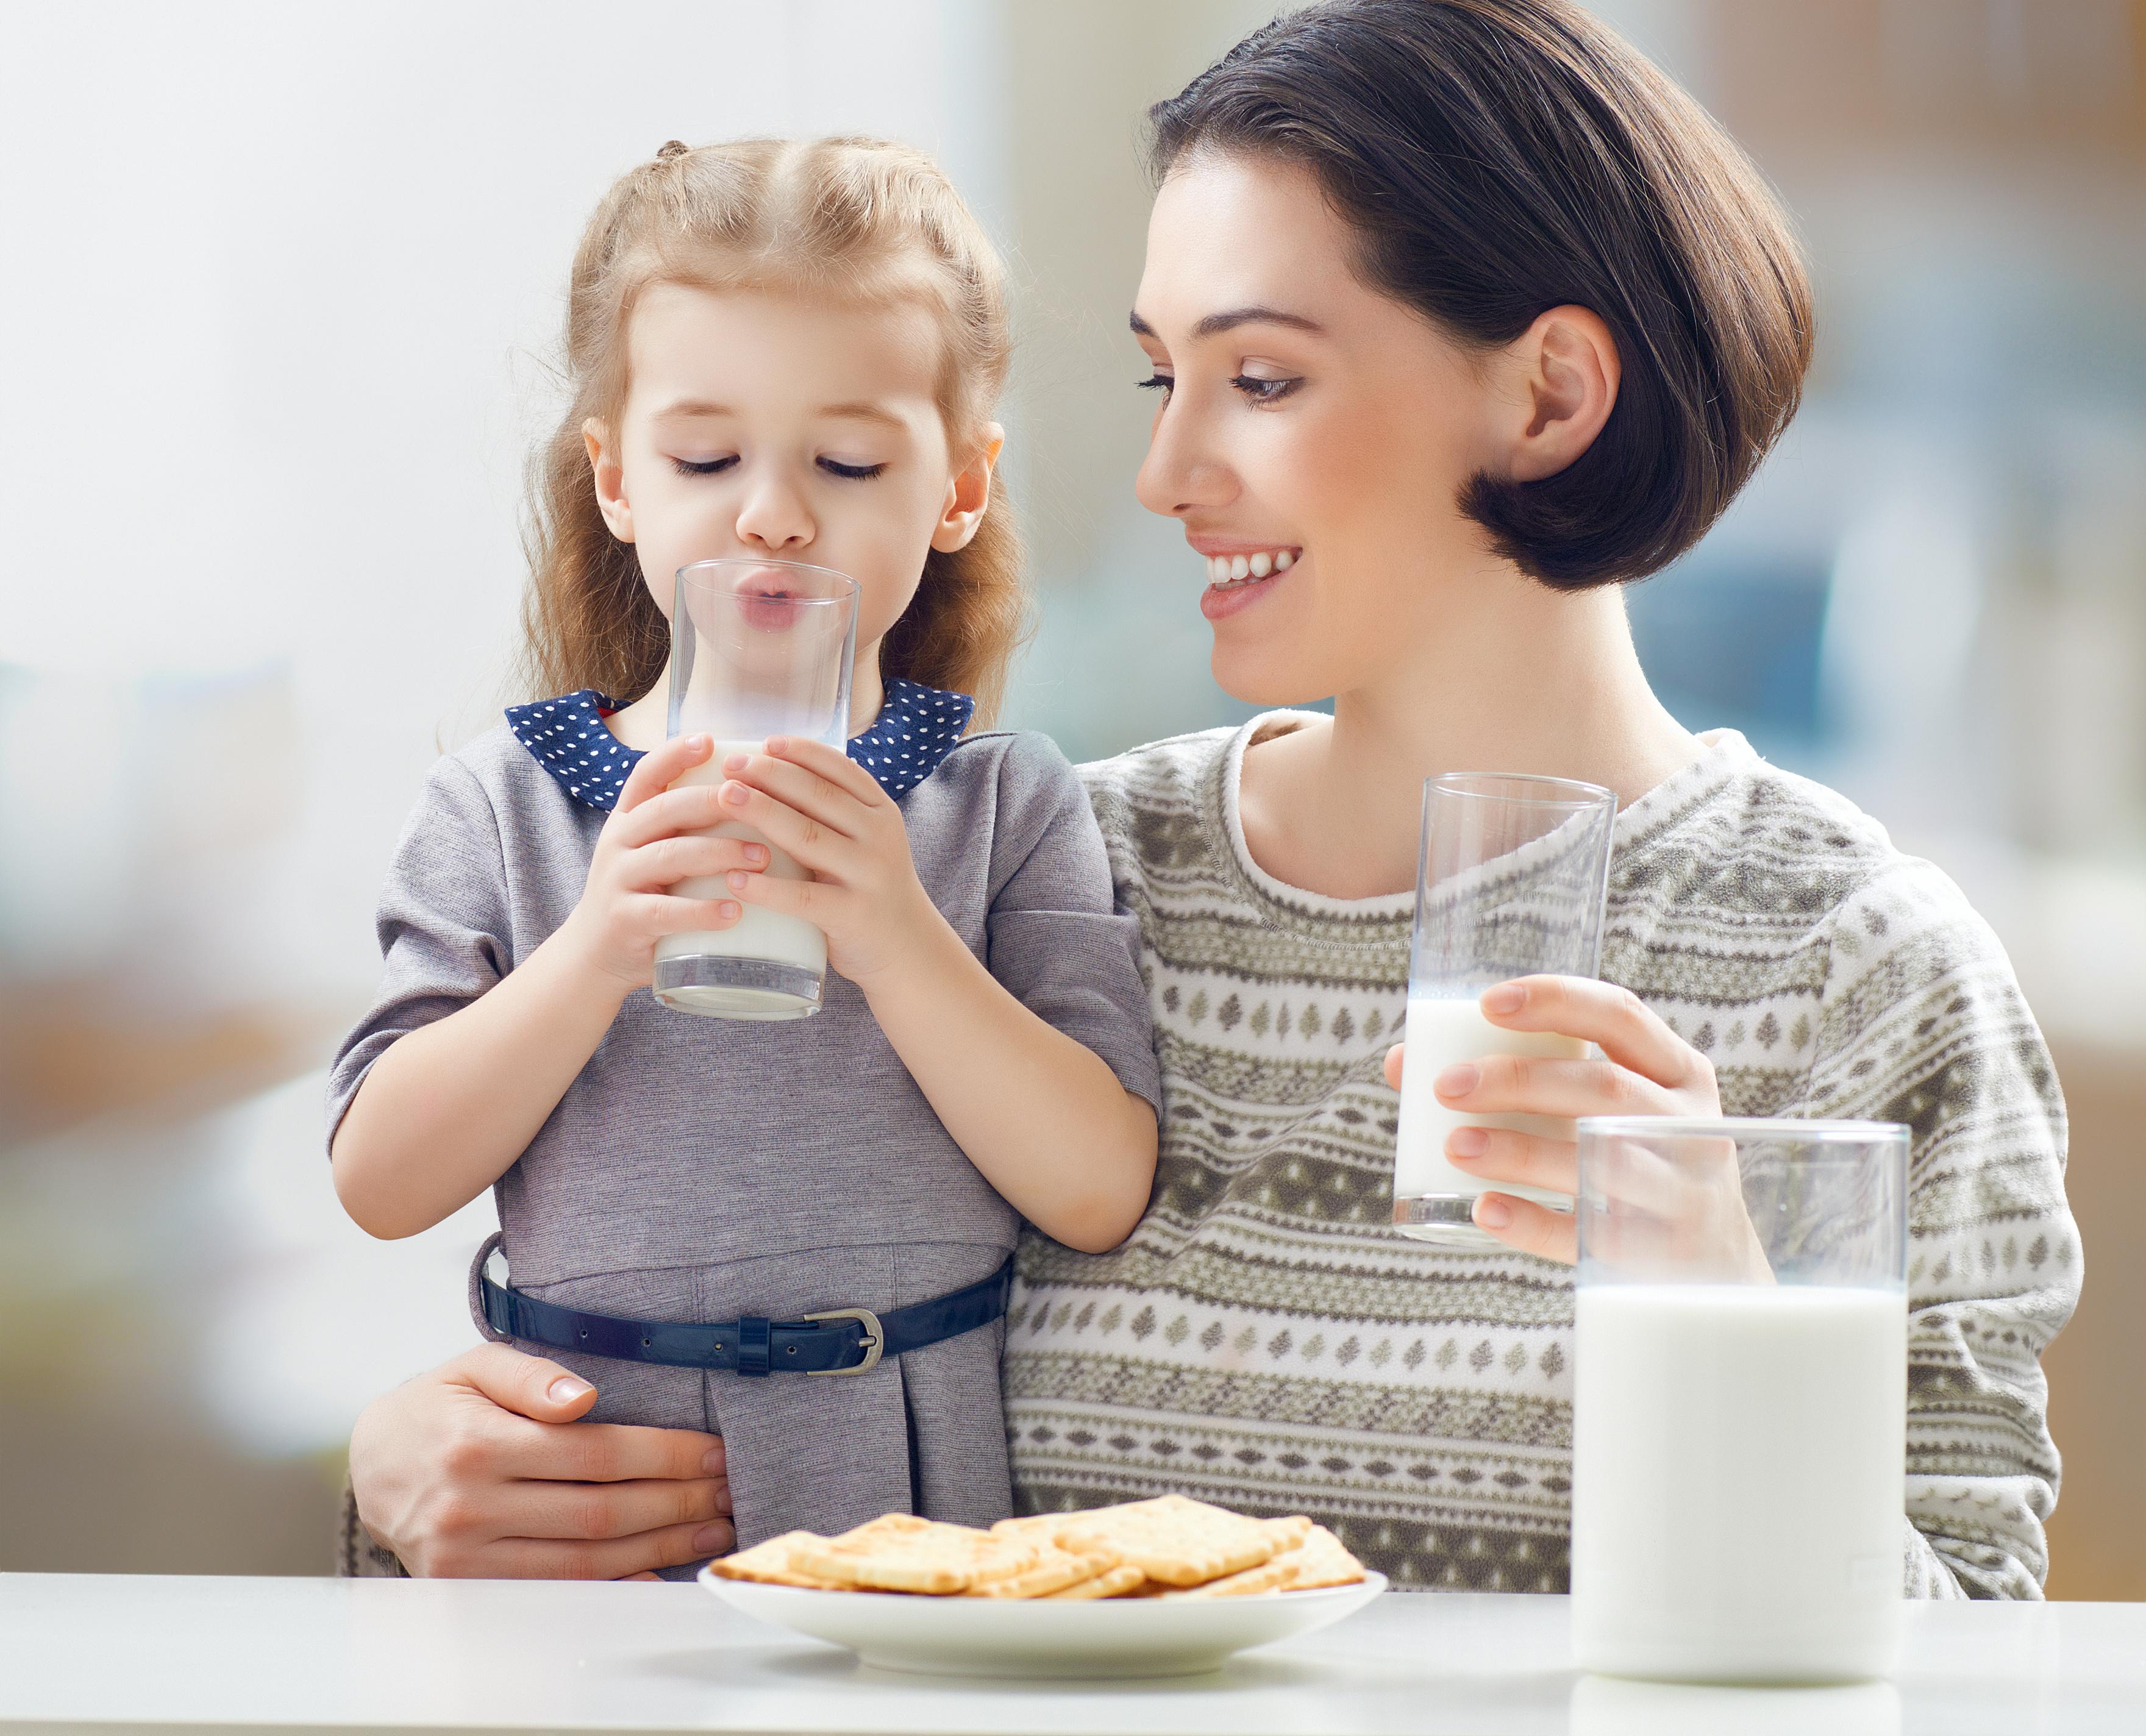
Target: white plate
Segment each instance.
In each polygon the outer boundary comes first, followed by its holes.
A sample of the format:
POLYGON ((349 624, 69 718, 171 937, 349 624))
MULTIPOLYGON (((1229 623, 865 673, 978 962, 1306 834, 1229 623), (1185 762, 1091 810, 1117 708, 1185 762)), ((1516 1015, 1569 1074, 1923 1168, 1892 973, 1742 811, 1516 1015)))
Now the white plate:
POLYGON ((704 1567, 700 1581, 731 1606, 755 1618, 852 1649, 866 1663, 881 1669, 937 1674, 1101 1679, 1189 1674, 1212 1671, 1235 1652, 1325 1629, 1361 1608, 1386 1589, 1386 1577, 1374 1572, 1361 1584, 1270 1595, 1194 1599, 1021 1600, 812 1590, 723 1579, 704 1567))

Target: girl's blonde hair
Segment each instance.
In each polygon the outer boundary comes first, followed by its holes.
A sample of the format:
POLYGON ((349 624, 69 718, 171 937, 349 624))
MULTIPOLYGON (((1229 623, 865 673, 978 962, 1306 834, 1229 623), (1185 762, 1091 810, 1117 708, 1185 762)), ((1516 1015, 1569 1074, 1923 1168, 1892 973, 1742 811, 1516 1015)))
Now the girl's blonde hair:
MULTIPOLYGON (((612 536, 595 500, 582 428, 591 417, 616 428, 626 395, 626 328, 638 297, 651 284, 668 282, 716 289, 783 289, 816 296, 921 301, 936 313, 943 337, 937 398, 951 450, 960 457, 975 450, 1008 372, 1011 340, 1002 267, 988 239, 935 162, 920 151, 876 139, 839 137, 806 142, 756 139, 691 148, 675 141, 613 184, 591 220, 573 260, 563 358, 571 401, 555 433, 532 460, 523 675, 534 697, 588 687, 631 700, 651 688, 668 657, 669 626, 645 585, 634 547, 612 536)), ((996 476, 992 505, 966 548, 927 553, 917 596, 881 643, 882 672, 976 696, 979 724, 994 719, 1028 620, 1018 536, 996 476)))

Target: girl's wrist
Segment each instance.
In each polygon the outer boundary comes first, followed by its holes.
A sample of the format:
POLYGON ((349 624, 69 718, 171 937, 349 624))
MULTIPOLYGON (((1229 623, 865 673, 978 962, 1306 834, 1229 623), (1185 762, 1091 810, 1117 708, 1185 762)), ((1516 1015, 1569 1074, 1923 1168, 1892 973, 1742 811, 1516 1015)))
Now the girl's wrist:
POLYGON ((636 985, 606 967, 580 919, 581 913, 579 908, 532 953, 523 969, 541 958, 559 974, 561 990, 578 1000, 606 1008, 614 1016, 636 985))
POLYGON ((871 969, 851 978, 878 1015, 886 1000, 931 979, 945 969, 950 945, 966 957, 968 949, 920 886, 916 905, 907 920, 896 923, 893 940, 881 950, 871 969))

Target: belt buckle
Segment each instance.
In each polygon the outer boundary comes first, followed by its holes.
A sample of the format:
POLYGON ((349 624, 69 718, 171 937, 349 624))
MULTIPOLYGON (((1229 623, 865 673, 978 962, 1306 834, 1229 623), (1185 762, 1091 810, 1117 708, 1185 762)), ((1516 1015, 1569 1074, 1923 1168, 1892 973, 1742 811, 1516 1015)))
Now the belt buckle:
POLYGON ((864 1327, 866 1354, 861 1364, 848 1368, 806 1370, 808 1377, 856 1376, 870 1370, 881 1363, 885 1339, 880 1317, 874 1311, 861 1308, 846 1308, 805 1314, 802 1319, 813 1322, 842 1319, 856 1319, 864 1327))

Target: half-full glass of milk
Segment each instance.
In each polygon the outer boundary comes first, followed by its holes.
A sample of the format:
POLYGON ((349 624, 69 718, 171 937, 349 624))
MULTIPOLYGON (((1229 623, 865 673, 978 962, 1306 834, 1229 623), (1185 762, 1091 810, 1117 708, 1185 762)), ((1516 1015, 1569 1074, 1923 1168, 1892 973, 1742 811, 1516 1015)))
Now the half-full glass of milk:
POLYGON ((1906 1381, 1905 1213, 1909 1129, 1870 1122, 1634 1118, 1580 1120, 1571 1580, 1576 1661, 1603 1674, 1696 1682, 1775 1683, 1869 1679, 1894 1667, 1901 1629, 1906 1381))
MULTIPOLYGON (((1571 1121, 1516 1115, 1464 1115, 1439 1104, 1433 1082, 1446 1066, 1494 1055, 1585 1058, 1593 1045, 1556 1035, 1510 1032, 1490 1024, 1478 1005, 1484 990, 1511 979, 1540 973, 1594 977, 1599 971, 1615 799, 1611 791, 1590 784, 1530 775, 1452 773, 1425 782, 1394 1187, 1394 1224, 1405 1236, 1460 1249, 1498 1246, 1472 1220, 1484 1184, 1447 1160, 1446 1136, 1462 1125, 1498 1127, 1570 1140, 1571 1121)), ((1566 1210, 1571 1201, 1542 1190, 1500 1183, 1495 1190, 1566 1210)))
MULTIPOLYGON (((733 557, 693 563, 676 574, 667 734, 708 733, 716 739, 712 756, 671 786, 723 782, 723 761, 730 753, 756 751, 771 736, 817 740, 841 750, 846 746, 859 586, 842 573, 805 563, 733 557)), ((651 992, 664 1005, 684 1012, 741 1020, 774 1020, 809 1016, 821 1006, 826 966, 826 936, 808 920, 746 903, 740 921, 726 930, 667 935, 658 942, 651 992)), ((679 880, 673 895, 705 900, 729 895, 721 876, 679 880)), ((787 879, 809 876, 786 853, 771 847, 766 873, 787 879)), ((766 841, 749 826, 726 821, 710 834, 766 841)))

